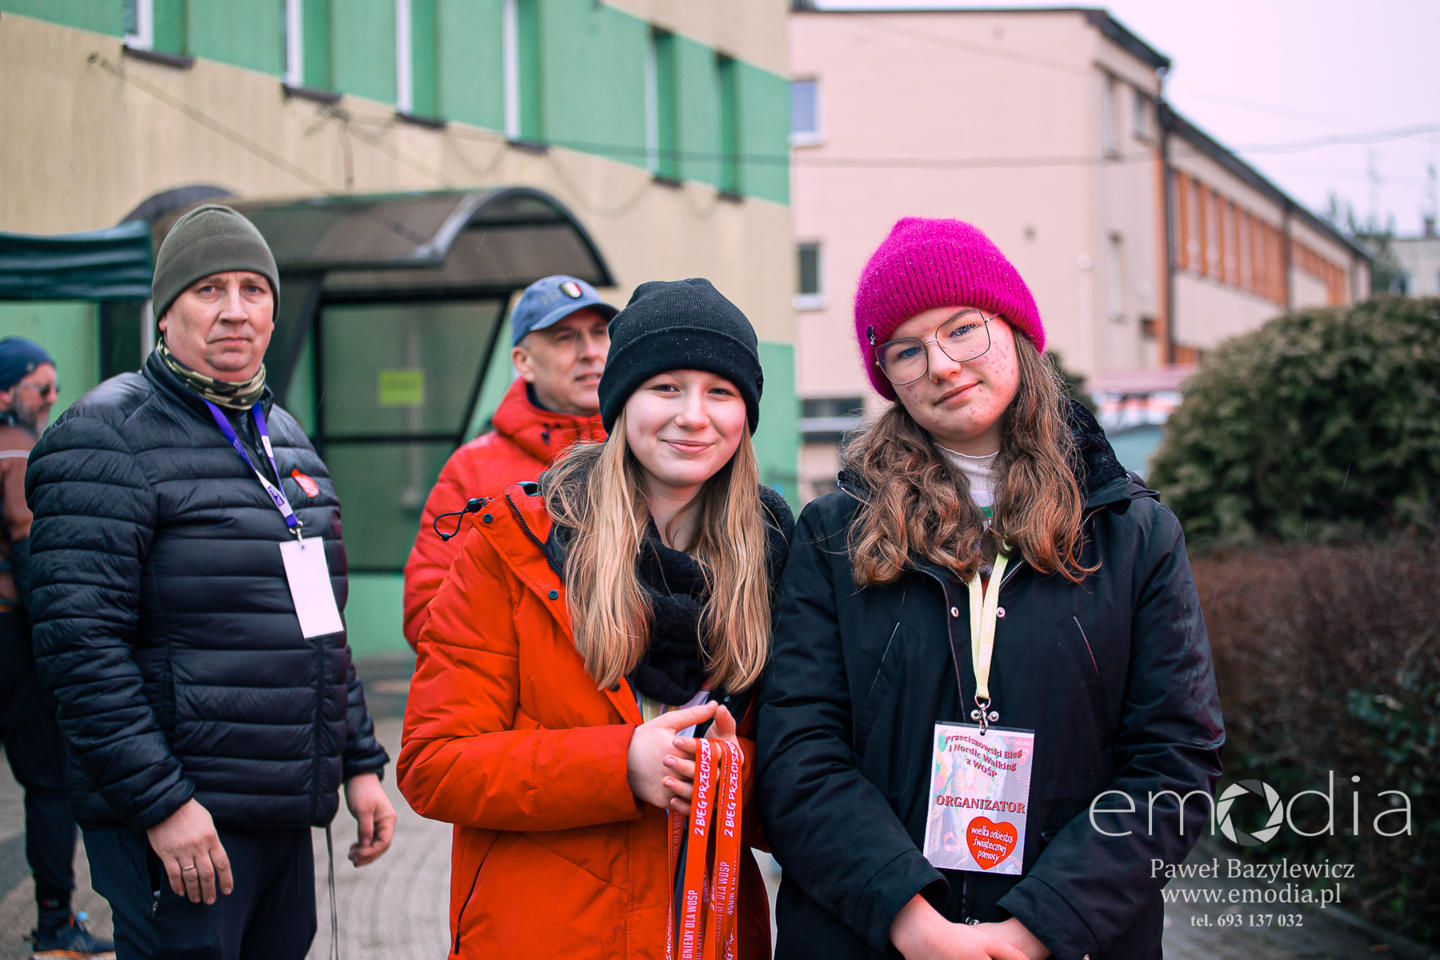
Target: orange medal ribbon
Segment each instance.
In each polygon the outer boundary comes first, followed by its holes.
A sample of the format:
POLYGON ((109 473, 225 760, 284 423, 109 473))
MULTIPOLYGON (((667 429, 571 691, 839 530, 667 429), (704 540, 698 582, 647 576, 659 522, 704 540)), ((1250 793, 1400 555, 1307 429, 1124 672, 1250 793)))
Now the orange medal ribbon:
POLYGON ((689 819, 670 813, 669 873, 672 895, 668 914, 666 960, 699 960, 734 960, 736 953, 736 911, 741 840, 740 782, 743 752, 729 741, 698 739, 695 778, 689 819), (675 892, 679 860, 682 847, 686 855, 677 929, 675 892))

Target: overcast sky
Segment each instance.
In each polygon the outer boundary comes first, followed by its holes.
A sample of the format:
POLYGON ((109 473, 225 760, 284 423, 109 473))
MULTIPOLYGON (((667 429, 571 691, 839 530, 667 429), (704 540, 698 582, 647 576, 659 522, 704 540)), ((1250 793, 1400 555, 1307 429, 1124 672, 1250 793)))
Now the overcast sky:
MULTIPOLYGON (((1393 217, 1398 235, 1414 235, 1420 231, 1422 210, 1434 210, 1436 187, 1431 186, 1426 167, 1440 168, 1440 0, 1208 0, 1202 4, 1167 0, 1111 0, 1103 5, 1114 17, 1173 62, 1165 83, 1166 97, 1175 108, 1318 214, 1332 191, 1349 201, 1363 220, 1376 213, 1382 222, 1393 217), (1362 139, 1375 142, 1313 144, 1335 138, 1362 139), (1395 131, 1418 127, 1426 131, 1401 137, 1395 131)), ((972 4, 923 0, 895 3, 878 0, 819 0, 822 8, 1013 6, 1062 5, 995 2, 972 4)))

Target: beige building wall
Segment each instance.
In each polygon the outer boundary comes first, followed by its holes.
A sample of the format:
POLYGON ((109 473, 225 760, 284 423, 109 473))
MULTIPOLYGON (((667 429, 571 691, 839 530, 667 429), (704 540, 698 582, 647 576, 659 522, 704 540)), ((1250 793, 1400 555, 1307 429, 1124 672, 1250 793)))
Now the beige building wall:
MULTIPOLYGON (((346 95, 339 103, 348 121, 324 103, 284 96, 276 77, 199 58, 186 70, 123 55, 119 39, 8 14, 0 18, 0 63, 8 95, 0 99, 0 131, 27 131, 24 144, 11 141, 0 154, 0 230, 39 234, 89 230, 115 224, 144 199, 166 189, 199 183, 215 185, 247 198, 398 190, 459 189, 522 184, 550 192, 567 205, 591 234, 617 278, 617 298, 645 279, 708 276, 751 317, 762 340, 790 342, 793 328, 790 212, 784 205, 749 196, 741 202, 721 200, 710 185, 656 186, 647 170, 556 146, 540 154, 507 144, 502 134, 452 123, 448 132, 397 121, 394 105, 346 95)), ((691 23, 690 3, 622 3, 623 7, 672 9, 677 27, 704 27, 722 38, 721 24, 691 23)), ((772 32, 784 34, 783 4, 747 0, 747 7, 774 11, 772 32)))
POLYGON ((720 2, 698 2, 694 0, 604 0, 608 5, 733 55, 741 55, 752 64, 781 75, 788 72, 788 48, 786 34, 789 4, 765 0, 724 0, 720 2))

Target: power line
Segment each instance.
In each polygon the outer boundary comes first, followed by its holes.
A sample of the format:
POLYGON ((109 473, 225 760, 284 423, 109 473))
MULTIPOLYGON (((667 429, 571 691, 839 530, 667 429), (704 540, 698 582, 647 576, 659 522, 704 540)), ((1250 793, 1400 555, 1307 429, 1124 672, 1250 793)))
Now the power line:
MULTIPOLYGON (((96 50, 87 57, 87 62, 100 68, 220 136, 229 142, 300 181, 322 195, 333 197, 345 197, 346 193, 332 188, 327 182, 247 136, 190 104, 173 97, 165 91, 147 82, 129 75, 96 50)), ((362 214, 409 242, 420 246, 428 242, 430 238, 415 233, 403 223, 380 215, 372 210, 364 210, 362 214)))

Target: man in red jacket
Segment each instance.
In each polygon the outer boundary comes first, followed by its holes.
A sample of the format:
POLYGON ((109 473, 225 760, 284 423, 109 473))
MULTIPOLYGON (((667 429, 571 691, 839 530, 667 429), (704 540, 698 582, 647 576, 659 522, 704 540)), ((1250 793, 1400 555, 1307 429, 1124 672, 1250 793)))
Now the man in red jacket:
POLYGON ((492 430, 459 448, 448 460, 426 502, 417 537, 406 566, 404 588, 404 635, 413 648, 428 617, 427 609, 459 549, 459 539, 442 541, 431 526, 439 514, 461 510, 470 497, 497 495, 514 482, 536 479, 556 458, 578 440, 604 440, 605 434, 599 414, 598 385, 609 347, 608 322, 617 312, 586 282, 563 274, 538 279, 525 290, 512 312, 512 361, 518 373, 492 418, 492 430))

